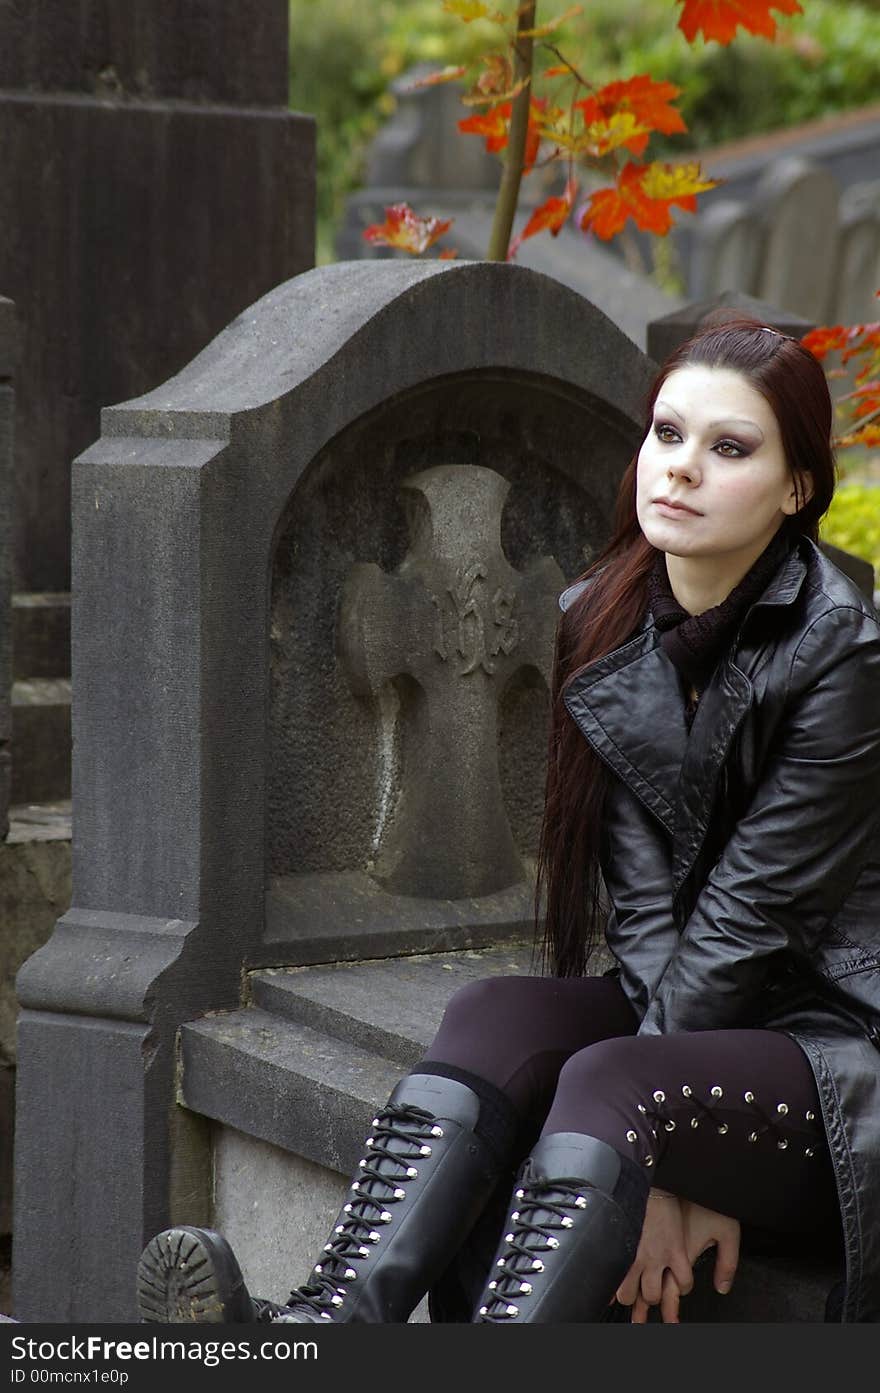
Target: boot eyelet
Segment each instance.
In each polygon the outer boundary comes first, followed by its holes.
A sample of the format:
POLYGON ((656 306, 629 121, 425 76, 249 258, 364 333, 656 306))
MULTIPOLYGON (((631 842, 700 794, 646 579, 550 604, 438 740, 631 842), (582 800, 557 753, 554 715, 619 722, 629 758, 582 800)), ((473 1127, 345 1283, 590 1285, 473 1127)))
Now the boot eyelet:
POLYGON ((393 1198, 398 1200, 406 1198, 406 1192, 404 1188, 396 1187, 393 1193, 393 1198))
POLYGON ((488 1285, 488 1290, 496 1290, 498 1285, 497 1280, 493 1279, 488 1285))
POLYGON ((585 1196, 579 1195, 576 1199, 575 1203, 577 1207, 582 1209, 586 1208, 587 1204, 587 1200, 585 1196))
POLYGON ((392 1222, 392 1215, 388 1210, 383 1210, 379 1217, 379 1221, 385 1224, 392 1222))
POLYGON ((665 1093, 661 1090, 656 1090, 653 1094, 653 1100, 657 1103, 661 1103, 665 1102, 665 1093))
POLYGON ((369 1256, 369 1250, 366 1246, 361 1246, 358 1250, 359 1257, 366 1258, 369 1256))
POLYGON ((508 1305, 506 1309, 506 1315, 511 1317, 515 1317, 519 1315, 519 1310, 517 1306, 513 1305, 508 1305))
POLYGON ((418 1174, 418 1170, 414 1167, 407 1167, 405 1174, 408 1179, 417 1178, 418 1174))
POLYGON ((676 1124, 674 1120, 671 1119, 664 1124, 664 1129, 668 1132, 673 1132, 676 1128, 676 1124))
POLYGON ((523 1199, 525 1196, 525 1189, 515 1189, 515 1197, 518 1199, 523 1199))
POLYGON ((716 1085, 711 1088, 710 1093, 713 1098, 719 1099, 723 1097, 723 1090, 720 1085, 716 1085))
POLYGON ((368 1236, 368 1241, 374 1244, 380 1242, 381 1236, 377 1231, 371 1231, 368 1236))
POLYGON ((532 1293, 532 1287, 530 1283, 526 1282, 520 1282, 520 1293, 526 1295, 532 1293))
POLYGON ((553 1237, 548 1237, 547 1242, 547 1246, 551 1249, 558 1249, 560 1245, 558 1240, 553 1237))
POLYGON ((749 1090, 744 1093, 744 1101, 747 1103, 753 1103, 755 1100, 755 1096, 753 1092, 749 1090))
POLYGON ((729 1127, 727 1123, 723 1123, 718 1126, 717 1131, 719 1135, 725 1135, 729 1132, 729 1127))
POLYGON ((331 1304, 336 1307, 340 1307, 343 1303, 343 1298, 338 1295, 334 1295, 331 1299, 331 1304))
POLYGON ((693 1117, 690 1121, 690 1125, 692 1129, 697 1129, 699 1126, 699 1118, 693 1117))
POLYGON ((532 1263, 532 1270, 538 1272, 544 1271, 544 1263, 539 1259, 534 1259, 532 1263))
POLYGON ((432 1153, 432 1149, 430 1145, 425 1144, 420 1147, 420 1155, 424 1157, 430 1156, 432 1153))
POLYGON ((573 1220, 568 1216, 564 1216, 561 1220, 561 1226, 565 1228, 571 1228, 573 1225, 573 1220))
POLYGON ((787 1139, 783 1138, 777 1142, 777 1148, 781 1150, 787 1149, 789 1143, 787 1139))
POLYGON ((430 1134, 437 1138, 442 1138, 444 1134, 443 1129, 438 1126, 432 1126, 430 1134))
POLYGON ((784 1116, 788 1114, 789 1109, 787 1103, 782 1102, 777 1105, 776 1110, 778 1114, 784 1116))
POLYGON ((520 1211, 513 1211, 511 1215, 512 1222, 518 1222, 520 1218, 520 1211))
POLYGON ((514 1239, 514 1234, 511 1232, 504 1235, 504 1241, 508 1243, 512 1243, 514 1239))
POLYGON ((346 1268, 344 1275, 346 1280, 353 1280, 357 1277, 357 1273, 354 1269, 350 1268, 346 1268))

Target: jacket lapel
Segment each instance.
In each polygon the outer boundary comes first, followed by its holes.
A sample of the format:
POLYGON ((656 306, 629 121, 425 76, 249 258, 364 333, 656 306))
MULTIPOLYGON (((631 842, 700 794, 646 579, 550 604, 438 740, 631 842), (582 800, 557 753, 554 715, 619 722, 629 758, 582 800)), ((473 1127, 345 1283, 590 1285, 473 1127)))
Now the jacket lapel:
POLYGON ((616 772, 672 835, 675 829, 675 795, 687 741, 682 694, 678 675, 659 642, 659 634, 649 620, 643 630, 627 643, 593 663, 570 684, 564 695, 565 706, 597 754, 616 772))

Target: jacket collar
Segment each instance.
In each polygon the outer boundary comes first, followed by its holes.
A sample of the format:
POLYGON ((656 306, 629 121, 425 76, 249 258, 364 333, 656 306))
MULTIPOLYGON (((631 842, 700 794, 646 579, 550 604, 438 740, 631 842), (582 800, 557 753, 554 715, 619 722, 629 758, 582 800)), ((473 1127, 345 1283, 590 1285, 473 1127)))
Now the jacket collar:
POLYGON ((684 701, 678 674, 664 651, 650 612, 646 610, 639 631, 621 646, 600 658, 571 682, 564 695, 565 705, 583 734, 599 755, 660 821, 675 840, 675 882, 680 885, 698 855, 708 827, 718 774, 752 700, 752 684, 736 662, 739 639, 756 608, 791 604, 799 593, 807 573, 807 563, 796 546, 744 617, 732 648, 720 663, 702 699, 689 734, 684 721, 684 701))

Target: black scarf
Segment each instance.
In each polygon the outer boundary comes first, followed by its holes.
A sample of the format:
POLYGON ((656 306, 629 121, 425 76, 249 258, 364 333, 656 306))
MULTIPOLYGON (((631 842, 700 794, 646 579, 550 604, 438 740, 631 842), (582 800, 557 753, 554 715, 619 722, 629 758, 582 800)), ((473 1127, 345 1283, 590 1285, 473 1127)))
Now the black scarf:
POLYGON ((670 659, 681 675, 688 691, 693 686, 701 696, 721 655, 733 637, 737 626, 751 604, 760 597, 771 579, 788 555, 793 543, 784 526, 776 534, 739 583, 720 604, 693 617, 677 602, 670 585, 664 552, 658 552, 648 585, 648 602, 657 628, 662 631, 661 643, 670 659))

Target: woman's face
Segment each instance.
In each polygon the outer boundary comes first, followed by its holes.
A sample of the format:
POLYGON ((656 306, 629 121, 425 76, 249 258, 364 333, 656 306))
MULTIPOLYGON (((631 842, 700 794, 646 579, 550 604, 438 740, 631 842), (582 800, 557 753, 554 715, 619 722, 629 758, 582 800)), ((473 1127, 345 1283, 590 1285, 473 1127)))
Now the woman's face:
POLYGON ((681 557, 719 557, 732 564, 739 558, 746 567, 763 551, 787 515, 795 513, 805 500, 797 501, 794 482, 786 460, 777 420, 767 400, 735 369, 689 365, 672 372, 662 384, 654 409, 652 425, 638 455, 636 515, 646 539, 657 549, 681 557))

